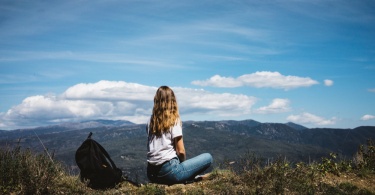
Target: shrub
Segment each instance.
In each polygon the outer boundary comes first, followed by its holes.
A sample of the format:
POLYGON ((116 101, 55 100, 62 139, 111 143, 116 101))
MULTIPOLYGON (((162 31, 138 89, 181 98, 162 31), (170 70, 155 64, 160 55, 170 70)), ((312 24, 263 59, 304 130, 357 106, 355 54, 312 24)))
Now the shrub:
POLYGON ((33 154, 29 149, 23 150, 19 147, 13 149, 9 148, 4 149, 0 149, 0 193, 6 193, 15 192, 21 194, 50 194, 54 189, 52 186, 57 183, 56 179, 65 174, 62 167, 59 163, 53 162, 50 158, 45 155, 41 154, 33 154))
POLYGON ((369 139, 366 146, 362 145, 360 145, 358 150, 355 156, 354 157, 354 165, 356 169, 366 169, 370 171, 375 171, 375 148, 374 141, 371 139, 369 139))

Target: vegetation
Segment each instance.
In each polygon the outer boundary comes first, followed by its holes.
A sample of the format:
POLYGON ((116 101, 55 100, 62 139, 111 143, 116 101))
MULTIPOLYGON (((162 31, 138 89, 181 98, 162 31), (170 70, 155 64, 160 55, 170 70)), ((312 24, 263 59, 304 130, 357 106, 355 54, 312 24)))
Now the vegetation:
POLYGON ((280 157, 271 162, 253 153, 246 154, 239 162, 227 162, 213 170, 210 180, 184 185, 177 185, 169 186, 154 184, 147 184, 137 187, 127 182, 120 183, 116 188, 103 191, 98 191, 87 188, 85 184, 80 181, 78 176, 71 175, 60 163, 54 162, 47 156, 43 154, 35 154, 28 150, 23 150, 19 147, 4 149, 0 149, 0 194, 375 194, 375 146, 373 141, 369 140, 366 145, 360 145, 356 155, 350 160, 342 159, 335 154, 322 158, 320 162, 293 164, 280 157))

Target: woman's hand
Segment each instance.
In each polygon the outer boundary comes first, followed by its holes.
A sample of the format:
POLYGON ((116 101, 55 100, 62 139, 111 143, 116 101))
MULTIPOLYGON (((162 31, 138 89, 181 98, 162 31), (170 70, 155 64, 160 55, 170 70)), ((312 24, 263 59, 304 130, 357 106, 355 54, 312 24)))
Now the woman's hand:
POLYGON ((181 136, 174 138, 176 148, 176 152, 181 163, 182 162, 186 160, 186 154, 184 145, 182 136, 181 136))

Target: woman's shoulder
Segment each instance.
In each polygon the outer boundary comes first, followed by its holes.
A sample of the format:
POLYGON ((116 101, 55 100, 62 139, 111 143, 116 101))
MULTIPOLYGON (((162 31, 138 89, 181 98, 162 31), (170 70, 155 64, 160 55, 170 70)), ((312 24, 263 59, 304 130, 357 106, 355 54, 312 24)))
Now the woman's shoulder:
POLYGON ((181 121, 176 120, 176 122, 174 126, 173 126, 171 130, 172 138, 179 137, 177 136, 182 136, 182 125, 181 121))
POLYGON ((176 126, 177 125, 182 126, 182 122, 180 118, 176 118, 175 125, 176 126))

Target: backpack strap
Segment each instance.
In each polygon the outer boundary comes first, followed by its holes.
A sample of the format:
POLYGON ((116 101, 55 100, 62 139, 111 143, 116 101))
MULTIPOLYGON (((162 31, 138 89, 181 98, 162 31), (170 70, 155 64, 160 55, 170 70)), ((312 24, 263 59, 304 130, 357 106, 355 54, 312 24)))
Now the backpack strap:
MULTIPOLYGON (((113 168, 116 169, 117 169, 116 165, 115 164, 111 158, 110 157, 108 153, 103 147, 104 146, 101 146, 98 142, 97 145, 101 151, 102 151, 105 156, 110 162, 113 168)), ((87 139, 91 139, 91 137, 93 133, 91 131, 87 139)), ((95 140, 91 140, 94 141, 95 143, 95 140)))
POLYGON ((111 158, 110 157, 106 150, 100 145, 98 145, 100 149, 101 149, 103 153, 107 158, 110 162, 113 168, 116 169, 117 168, 115 164, 111 158))

